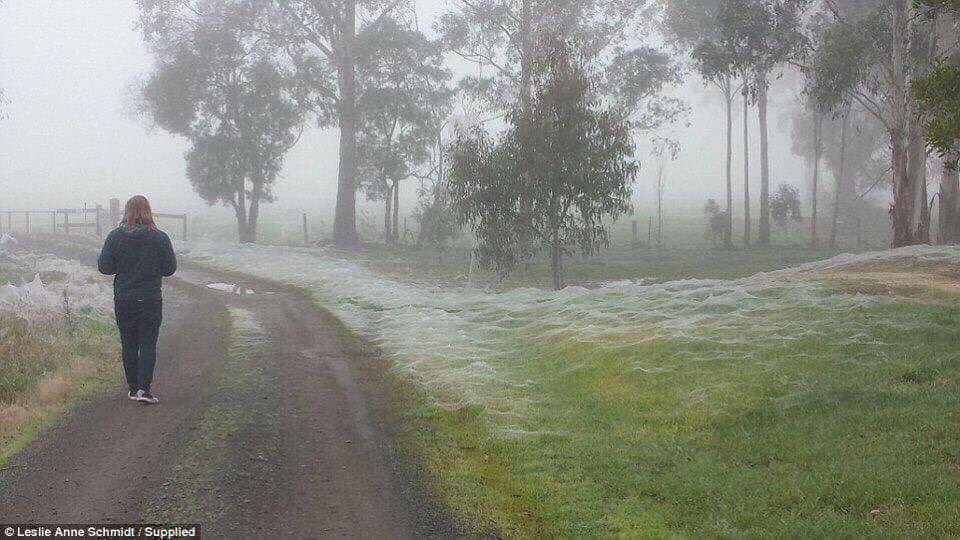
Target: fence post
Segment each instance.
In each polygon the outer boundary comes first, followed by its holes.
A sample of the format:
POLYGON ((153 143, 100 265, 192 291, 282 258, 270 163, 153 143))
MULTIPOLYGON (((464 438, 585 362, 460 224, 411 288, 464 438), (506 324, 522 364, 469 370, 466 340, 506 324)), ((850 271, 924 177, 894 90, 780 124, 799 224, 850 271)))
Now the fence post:
POLYGON ((188 230, 187 228, 188 214, 184 213, 182 219, 183 220, 182 227, 182 238, 184 242, 186 242, 188 238, 188 230))
POLYGON ((65 235, 69 235, 70 234, 69 225, 69 212, 64 212, 64 227, 65 235))
POLYGON ((302 215, 303 241, 305 246, 309 245, 308 222, 307 213, 304 212, 302 215))
POLYGON ((652 216, 651 216, 649 217, 648 218, 648 240, 647 245, 648 247, 652 245, 652 216))
POLYGON ((100 204, 97 204, 95 209, 96 215, 96 233, 99 239, 102 239, 103 236, 102 233, 101 212, 102 208, 100 204))
POLYGON ((28 210, 25 214, 25 231, 28 235, 30 232, 30 213, 28 210))
POLYGON ((632 225, 632 248, 636 249, 639 245, 638 226, 638 221, 634 219, 631 223, 632 225))
POLYGON ((117 226, 120 220, 120 203, 119 199, 115 198, 111 198, 109 201, 110 211, 110 220, 111 218, 110 227, 112 228, 117 226))
POLYGON ((52 223, 52 234, 55 235, 57 234, 57 228, 56 230, 57 220, 57 215, 56 211, 51 211, 52 223))

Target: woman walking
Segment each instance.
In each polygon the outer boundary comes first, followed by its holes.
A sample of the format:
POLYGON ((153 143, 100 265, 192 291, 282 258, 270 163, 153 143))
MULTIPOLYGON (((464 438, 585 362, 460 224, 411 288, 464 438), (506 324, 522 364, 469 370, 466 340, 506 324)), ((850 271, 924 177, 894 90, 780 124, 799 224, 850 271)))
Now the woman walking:
POLYGON ((156 404, 159 400, 150 392, 156 358, 156 348, 162 317, 162 277, 172 276, 176 270, 177 262, 169 237, 156 226, 149 202, 145 197, 138 195, 127 200, 122 223, 107 236, 98 260, 99 272, 114 276, 115 317, 121 338, 123 366, 129 389, 128 398, 148 404, 156 404))

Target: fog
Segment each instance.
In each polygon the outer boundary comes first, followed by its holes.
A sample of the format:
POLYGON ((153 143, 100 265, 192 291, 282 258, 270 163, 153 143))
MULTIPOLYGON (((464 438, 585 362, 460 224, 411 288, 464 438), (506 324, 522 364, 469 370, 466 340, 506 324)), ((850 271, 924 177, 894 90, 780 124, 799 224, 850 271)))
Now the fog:
MULTIPOLYGON (((152 199, 156 208, 171 211, 196 211, 207 207, 186 180, 183 155, 186 142, 149 125, 149 121, 131 113, 131 87, 150 72, 152 61, 136 25, 136 4, 126 0, 105 0, 83 3, 64 0, 9 0, 0 5, 0 85, 7 99, 6 118, 0 121, 0 209, 42 209, 101 202, 142 192, 152 199)), ((704 85, 698 75, 688 72, 685 84, 674 92, 691 107, 685 120, 660 132, 681 141, 681 149, 676 162, 669 165, 666 199, 699 207, 707 197, 722 198, 723 110, 718 91, 704 85)), ((333 207, 336 190, 338 130, 317 130, 311 123, 299 142, 286 156, 284 169, 276 187, 276 209, 327 210, 333 207)), ((771 190, 784 181, 801 186, 805 170, 800 160, 790 152, 789 126, 780 121, 780 113, 799 92, 792 84, 777 81, 771 94, 771 190)), ((649 212, 654 205, 653 167, 642 167, 634 188, 639 212, 649 212)), ((419 26, 430 34, 435 18, 450 7, 442 0, 418 1, 419 26)), ((734 199, 741 199, 741 116, 734 106, 734 199)), ((751 112, 752 195, 760 193, 756 114, 751 112)), ((416 182, 407 182, 401 198, 402 212, 407 212, 415 202, 416 182)), ((648 134, 637 134, 637 158, 643 163, 649 161, 648 134)), ((453 67, 462 71, 463 65, 452 60, 453 67)), ((357 196, 362 207, 365 197, 357 196)))

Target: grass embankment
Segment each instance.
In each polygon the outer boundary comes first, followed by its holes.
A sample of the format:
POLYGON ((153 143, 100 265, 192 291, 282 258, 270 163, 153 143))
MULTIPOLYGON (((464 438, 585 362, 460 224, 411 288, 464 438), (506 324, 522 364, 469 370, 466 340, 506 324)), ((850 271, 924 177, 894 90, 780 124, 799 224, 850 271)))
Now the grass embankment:
POLYGON ((76 399, 92 394, 117 380, 119 375, 118 348, 115 328, 110 324, 82 317, 71 324, 60 320, 30 324, 20 318, 0 315, 0 466, 14 453, 24 446, 76 399))
MULTIPOLYGON (((511 437, 495 430, 476 406, 452 410, 432 406, 422 391, 408 387, 408 395, 420 396, 401 405, 404 449, 421 459, 439 495, 478 532, 492 530, 509 537, 687 536, 955 536, 960 534, 960 430, 960 309, 955 305, 927 305, 906 298, 872 304, 842 315, 806 309, 776 314, 829 327, 833 322, 861 329, 855 343, 816 334, 733 345, 716 345, 693 339, 660 339, 622 351, 573 341, 529 344, 518 349, 538 396, 528 414, 536 433, 511 437)), ((830 294, 848 294, 839 287, 830 294)))
MULTIPOLYGON (((23 447, 75 400, 98 391, 118 376, 120 367, 118 362, 119 346, 114 325, 91 317, 89 313, 49 313, 39 320, 29 321, 13 312, 0 312, 0 467, 15 452, 23 447)), ((17 260, 0 255, 0 284, 32 278, 33 274, 17 260)), ((47 284, 62 282, 68 277, 59 272, 41 272, 40 277, 47 284)))

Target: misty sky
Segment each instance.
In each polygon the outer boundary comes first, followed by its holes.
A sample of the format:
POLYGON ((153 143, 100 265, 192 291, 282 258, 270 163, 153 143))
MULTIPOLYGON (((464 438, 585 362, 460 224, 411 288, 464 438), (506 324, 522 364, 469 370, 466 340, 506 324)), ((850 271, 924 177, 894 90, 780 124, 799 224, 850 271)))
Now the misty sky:
MULTIPOLYGON (((135 26, 136 10, 133 0, 6 0, 0 7, 0 84, 10 102, 5 109, 8 117, 0 122, 0 209, 72 207, 143 193, 152 199, 158 212, 202 209, 205 205, 193 192, 185 176, 183 158, 186 142, 158 130, 151 130, 145 120, 130 115, 129 86, 149 73, 152 61, 135 26)), ((722 198, 723 110, 714 90, 705 89, 697 76, 690 74, 688 83, 678 93, 691 104, 690 127, 664 130, 683 145, 677 161, 668 169, 668 199, 687 198, 699 206, 708 197, 722 198)), ((277 208, 303 210, 332 209, 337 173, 337 131, 309 129, 286 158, 286 167, 276 187, 277 208)), ((804 169, 789 150, 788 126, 780 126, 778 105, 796 92, 781 83, 771 102, 771 190, 782 180, 799 185, 804 169)), ((638 156, 644 164, 636 189, 641 213, 653 208, 653 170, 643 138, 638 140, 638 156)), ((428 28, 436 15, 448 8, 445 0, 418 0, 421 27, 428 28)), ((735 116, 734 182, 739 186, 742 174, 740 116, 735 116)), ((751 147, 754 170, 752 193, 759 193, 758 144, 751 147)), ((415 201, 412 188, 403 193, 402 209, 409 209, 415 201)), ((753 112, 750 127, 753 137, 757 132, 757 121, 753 112)))

